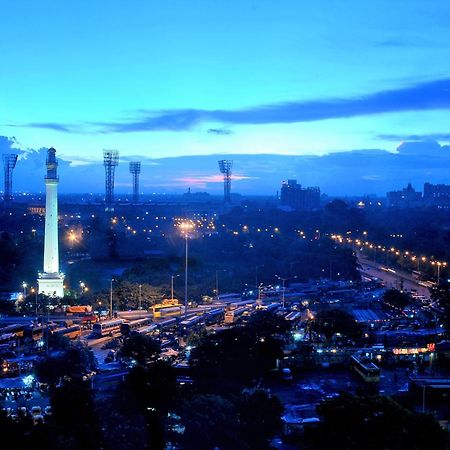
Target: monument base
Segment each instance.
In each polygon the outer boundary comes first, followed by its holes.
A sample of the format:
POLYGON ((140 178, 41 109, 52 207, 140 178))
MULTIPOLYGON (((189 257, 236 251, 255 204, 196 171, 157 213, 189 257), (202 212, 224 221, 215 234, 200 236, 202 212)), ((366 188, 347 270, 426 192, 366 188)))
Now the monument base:
POLYGON ((50 275, 43 274, 41 278, 38 278, 38 290, 39 294, 43 294, 50 297, 56 297, 60 298, 64 297, 63 276, 58 274, 48 274, 50 275))

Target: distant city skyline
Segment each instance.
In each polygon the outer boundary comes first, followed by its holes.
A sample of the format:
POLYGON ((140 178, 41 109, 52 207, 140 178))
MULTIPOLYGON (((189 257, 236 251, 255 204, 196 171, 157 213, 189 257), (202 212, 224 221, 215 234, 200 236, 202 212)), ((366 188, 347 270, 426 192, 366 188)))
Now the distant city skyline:
MULTIPOLYGON (((434 141, 422 142, 405 142, 398 147, 396 153, 383 150, 358 150, 320 155, 248 155, 244 154, 224 155, 199 155, 164 158, 141 158, 140 192, 146 194, 181 194, 191 188, 192 192, 207 192, 214 195, 223 195, 223 175, 219 172, 217 161, 225 156, 234 160, 232 192, 247 195, 275 195, 284 180, 295 179, 303 186, 319 186, 322 193, 334 196, 386 195, 388 191, 399 190, 411 182, 417 191, 422 191, 424 182, 450 184, 450 146, 442 146, 434 141)), ((76 165, 63 158, 59 158, 60 193, 92 193, 105 195, 105 173, 102 160, 103 154, 98 151, 99 160, 76 165)), ((46 149, 34 150, 18 150, 14 141, 0 136, 0 153, 18 152, 20 156, 13 177, 14 191, 43 192, 46 149)), ((115 178, 115 193, 132 195, 132 177, 129 171, 129 162, 137 159, 137 155, 121 156, 115 178)))

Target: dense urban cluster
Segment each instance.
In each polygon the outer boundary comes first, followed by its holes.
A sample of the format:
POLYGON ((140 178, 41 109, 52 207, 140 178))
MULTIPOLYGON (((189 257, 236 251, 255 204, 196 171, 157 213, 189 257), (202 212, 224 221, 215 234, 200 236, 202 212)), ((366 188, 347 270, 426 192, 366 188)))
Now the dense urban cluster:
MULTIPOLYGON (((409 221, 385 222, 385 217, 419 215, 419 210, 363 208, 356 201, 326 200, 324 205, 309 211, 290 209, 270 198, 244 198, 237 204, 189 201, 185 197, 115 205, 113 212, 79 198, 62 198, 59 212, 60 262, 64 275, 64 298, 42 294, 35 280, 42 260, 45 210, 34 199, 18 202, 2 213, 2 290, 0 329, 2 432, 5 449, 40 445, 44 448, 153 448, 232 449, 295 448, 330 449, 390 448, 445 449, 448 441, 450 345, 446 335, 450 325, 450 286, 447 282, 447 254, 435 252, 434 243, 408 238, 424 225, 417 221, 413 232, 409 221)), ((440 210, 425 226, 437 237, 442 233, 446 210, 440 210)))

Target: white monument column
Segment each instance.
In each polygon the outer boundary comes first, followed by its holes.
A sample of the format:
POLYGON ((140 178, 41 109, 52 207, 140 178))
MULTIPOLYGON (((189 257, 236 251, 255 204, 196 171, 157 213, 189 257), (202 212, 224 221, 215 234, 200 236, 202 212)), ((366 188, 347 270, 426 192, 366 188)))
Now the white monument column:
POLYGON ((48 296, 64 297, 63 282, 64 276, 59 271, 59 257, 58 234, 58 196, 57 191, 59 180, 57 174, 57 168, 56 151, 53 147, 48 150, 46 163, 47 169, 47 176, 45 177, 46 193, 44 253, 43 273, 39 275, 38 283, 39 285, 39 292, 48 296))

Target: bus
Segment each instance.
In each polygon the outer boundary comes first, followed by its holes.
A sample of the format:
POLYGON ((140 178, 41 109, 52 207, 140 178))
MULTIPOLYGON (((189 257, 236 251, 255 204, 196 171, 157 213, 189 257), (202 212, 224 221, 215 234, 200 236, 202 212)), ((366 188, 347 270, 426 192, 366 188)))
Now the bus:
POLYGON ((261 306, 261 310, 262 309, 266 311, 274 312, 278 310, 281 306, 281 304, 279 303, 272 303, 270 304, 265 306, 261 306))
POLYGON ((297 322, 297 321, 301 320, 302 314, 302 312, 300 311, 292 311, 285 315, 285 320, 286 320, 291 323, 297 322))
POLYGON ((150 310, 154 318, 166 317, 174 315, 178 315, 182 314, 183 306, 175 299, 171 300, 165 300, 160 304, 156 304, 151 307, 150 310))
POLYGON ((140 328, 150 325, 153 321, 154 320, 150 317, 146 318, 145 318, 123 323, 120 326, 120 331, 122 335, 128 335, 133 331, 137 330, 140 328))
POLYGON ((232 310, 226 311, 225 314, 224 323, 227 324, 232 324, 236 322, 239 318, 241 316, 248 311, 248 307, 239 307, 241 308, 236 308, 232 310))
POLYGON ((230 293, 226 294, 220 294, 218 297, 218 301, 221 302, 225 303, 238 302, 242 300, 242 295, 238 293, 230 293))
POLYGON ((108 335, 110 335, 115 332, 120 330, 120 326, 125 322, 123 319, 114 319, 112 320, 95 323, 92 328, 94 336, 100 337, 108 335))
POLYGON ((52 334, 63 336, 68 338, 69 339, 77 339, 81 334, 81 326, 77 325, 74 325, 64 328, 57 329, 52 332, 52 334))
POLYGON ((271 311, 275 312, 277 310, 281 307, 281 303, 270 303, 266 305, 259 305, 255 308, 257 309, 267 311, 271 311))
POLYGON ((233 302, 228 305, 228 307, 232 308, 236 308, 244 306, 251 307, 256 303, 256 301, 248 300, 244 300, 246 301, 233 302))
POLYGON ((0 332, 0 352, 3 348, 7 348, 16 346, 17 342, 17 338, 15 334, 13 333, 3 333, 1 329, 0 332))
POLYGON ((370 360, 363 360, 355 356, 351 356, 351 366, 355 372, 361 376, 365 382, 380 382, 380 373, 381 371, 379 367, 370 360))
POLYGON ((394 269, 383 266, 380 266, 380 270, 382 271, 391 273, 396 274, 396 271, 394 269))
POLYGON ((91 314, 86 314, 82 316, 81 317, 81 323, 84 325, 90 325, 95 323, 98 321, 98 317, 94 314, 93 313, 91 314))
POLYGON ((28 327, 28 325, 24 324, 11 324, 13 325, 8 325, 5 327, 1 328, 1 334, 12 334, 17 338, 23 338, 24 336, 25 331, 28 327))
POLYGON ((45 332, 46 334, 47 330, 47 326, 46 325, 43 325, 39 326, 31 326, 25 329, 24 333, 24 337, 32 340, 33 341, 38 341, 43 338, 45 332))
POLYGON ((422 281, 418 281, 418 284, 423 287, 430 288, 434 287, 438 283, 435 283, 430 281, 420 280, 422 281))
POLYGON ((92 307, 89 305, 73 305, 71 306, 67 306, 66 309, 66 314, 68 315, 79 314, 92 313, 92 307))
POLYGON ((136 334, 148 335, 152 333, 158 329, 158 328, 157 324, 153 323, 150 325, 142 327, 144 328, 139 328, 135 330, 130 333, 131 335, 136 334))
POLYGON ((424 280, 424 274, 421 272, 417 270, 413 270, 412 273, 413 278, 416 280, 424 280))
POLYGON ((203 315, 197 316, 198 315, 191 317, 184 320, 180 322, 181 333, 184 333, 197 326, 205 324, 204 323, 204 319, 203 315))
POLYGON ((178 324, 178 319, 176 318, 168 318, 161 321, 156 324, 159 331, 160 330, 161 331, 173 328, 176 328, 178 324))
POLYGON ((218 323, 222 318, 224 314, 224 308, 217 308, 209 311, 204 314, 204 321, 206 325, 210 325, 216 323, 218 323))

